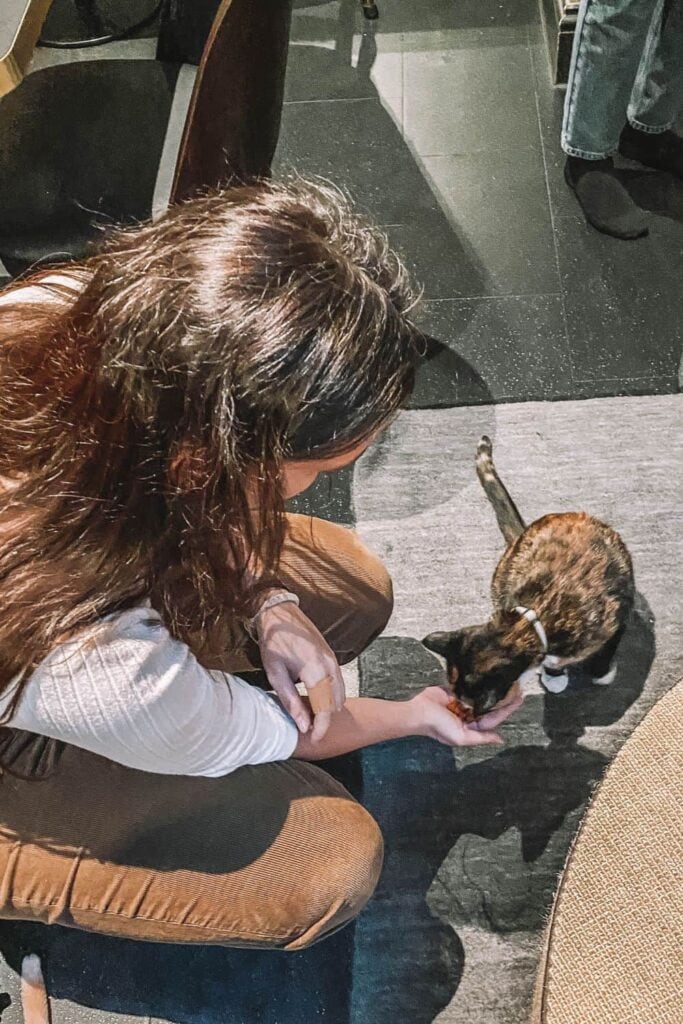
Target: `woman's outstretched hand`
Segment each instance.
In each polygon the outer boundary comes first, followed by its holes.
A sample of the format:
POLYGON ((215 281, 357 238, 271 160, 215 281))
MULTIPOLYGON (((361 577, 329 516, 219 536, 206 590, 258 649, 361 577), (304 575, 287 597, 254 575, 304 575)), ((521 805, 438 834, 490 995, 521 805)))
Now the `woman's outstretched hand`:
POLYGON ((423 733, 446 745, 453 746, 470 746, 488 744, 502 744, 503 740, 495 729, 522 705, 524 697, 519 684, 515 684, 505 698, 495 708, 479 719, 471 723, 465 723, 447 708, 453 697, 448 689, 436 686, 428 687, 410 700, 417 710, 423 733))
POLYGON ((495 729, 521 706, 524 698, 519 684, 515 684, 504 699, 492 710, 473 723, 464 723, 447 708, 454 697, 448 688, 434 686, 426 688, 408 701, 387 701, 361 698, 350 700, 345 713, 335 718, 335 726, 323 744, 319 742, 328 734, 334 713, 342 710, 346 702, 344 681, 335 655, 318 629, 296 604, 287 602, 266 609, 258 616, 257 629, 262 662, 270 683, 282 704, 294 720, 302 736, 298 756, 311 758, 328 757, 377 742, 409 735, 424 735, 450 746, 468 746, 503 743, 495 729), (298 692, 296 683, 302 682, 310 698, 317 685, 328 678, 334 710, 322 710, 313 716, 309 704, 298 692))
MULTIPOLYGON (((297 691, 296 682, 302 682, 310 696, 316 684, 328 677, 330 681, 335 710, 340 711, 346 700, 344 680, 335 655, 318 629, 295 603, 284 603, 265 610, 259 615, 257 629, 262 662, 270 683, 284 707, 295 721, 301 733, 308 733, 311 728, 311 710, 297 691)), ((328 730, 333 712, 327 709, 314 715, 310 740, 318 742, 328 730)))
POLYGON ((300 735, 294 756, 307 760, 318 760, 334 757, 378 743, 413 736, 427 736, 451 747, 487 744, 499 744, 503 741, 494 730, 521 705, 522 693, 514 687, 501 704, 475 723, 465 724, 447 708, 453 696, 446 688, 428 687, 409 700, 397 700, 360 697, 348 699, 342 711, 332 717, 331 725, 322 741, 312 742, 310 735, 300 735))

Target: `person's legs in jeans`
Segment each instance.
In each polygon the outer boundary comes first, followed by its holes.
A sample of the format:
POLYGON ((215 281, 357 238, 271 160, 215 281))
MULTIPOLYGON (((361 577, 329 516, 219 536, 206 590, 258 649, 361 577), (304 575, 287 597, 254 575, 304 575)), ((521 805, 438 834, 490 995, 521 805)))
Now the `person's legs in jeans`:
POLYGON ((672 130, 683 108, 683 0, 663 0, 661 17, 653 20, 636 78, 628 109, 628 123, 621 137, 620 150, 625 156, 652 167, 669 171, 683 178, 683 140, 672 130))
POLYGON ((647 225, 644 217, 613 173, 611 155, 617 150, 638 71, 653 25, 660 23, 662 0, 583 0, 577 23, 572 59, 565 103, 561 142, 568 157, 565 174, 569 185, 573 188, 589 222, 603 232, 622 238, 635 238, 647 233, 647 225))
POLYGON ((620 133, 626 121, 627 110, 652 25, 661 20, 662 0, 583 0, 578 17, 565 102, 561 141, 563 150, 569 155, 584 159, 601 160, 617 152, 620 133))

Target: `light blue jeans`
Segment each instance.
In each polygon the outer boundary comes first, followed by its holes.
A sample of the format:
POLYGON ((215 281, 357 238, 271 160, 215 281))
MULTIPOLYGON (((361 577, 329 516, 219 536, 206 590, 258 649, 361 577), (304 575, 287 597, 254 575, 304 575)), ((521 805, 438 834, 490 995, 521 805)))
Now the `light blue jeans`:
POLYGON ((566 154, 587 159, 602 159, 616 152, 621 131, 627 120, 637 129, 650 133, 660 133, 672 127, 683 107, 683 0, 583 0, 578 16, 565 103, 561 143, 566 154))

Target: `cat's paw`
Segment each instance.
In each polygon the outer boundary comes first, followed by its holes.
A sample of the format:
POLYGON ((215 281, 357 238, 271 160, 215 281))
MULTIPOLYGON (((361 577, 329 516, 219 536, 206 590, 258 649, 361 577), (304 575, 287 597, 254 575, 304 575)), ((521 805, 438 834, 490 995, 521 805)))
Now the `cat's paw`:
POLYGON ((591 677, 592 684, 604 686, 610 685, 616 677, 617 669, 615 664, 606 674, 601 677, 591 677))
POLYGON ((569 681, 568 673, 564 672, 559 674, 554 674, 550 675, 546 671, 542 669, 541 674, 541 682, 547 691, 555 694, 563 692, 567 688, 569 681))

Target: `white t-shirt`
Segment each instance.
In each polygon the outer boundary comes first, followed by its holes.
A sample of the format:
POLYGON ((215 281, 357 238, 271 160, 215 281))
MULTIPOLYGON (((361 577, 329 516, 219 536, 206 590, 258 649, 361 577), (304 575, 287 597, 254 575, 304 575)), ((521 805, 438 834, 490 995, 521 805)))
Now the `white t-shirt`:
MULTIPOLYGON (((202 668, 186 645, 171 636, 157 612, 144 605, 108 617, 91 633, 61 645, 48 655, 31 675, 10 725, 72 744, 131 767, 156 773, 218 777, 243 766, 288 759, 295 749, 298 735, 296 724, 272 696, 234 676, 202 668)), ((48 290, 28 287, 15 295, 28 302, 50 297, 48 290)), ((13 688, 0 696, 0 714, 7 708, 13 688)), ((0 295, 0 306, 7 299, 0 295)))

